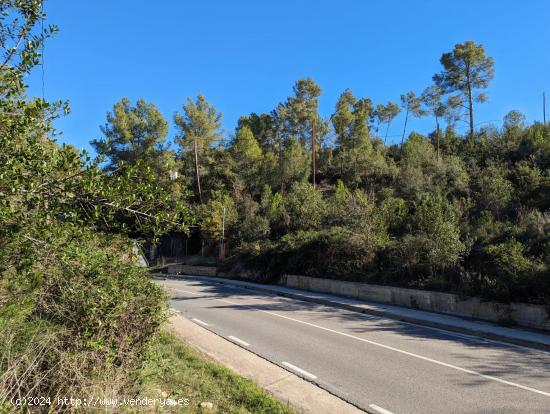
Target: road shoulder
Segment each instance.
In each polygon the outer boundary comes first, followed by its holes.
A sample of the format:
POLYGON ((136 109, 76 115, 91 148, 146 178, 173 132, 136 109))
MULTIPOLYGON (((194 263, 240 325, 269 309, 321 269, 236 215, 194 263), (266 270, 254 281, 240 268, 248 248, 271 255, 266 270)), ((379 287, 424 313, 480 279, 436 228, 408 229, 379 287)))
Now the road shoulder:
POLYGON ((180 315, 173 315, 170 320, 169 330, 190 346, 205 354, 209 357, 255 382, 277 399, 290 406, 298 412, 307 413, 325 413, 335 412, 343 414, 364 413, 357 408, 311 383, 306 381, 276 365, 199 326, 180 315))

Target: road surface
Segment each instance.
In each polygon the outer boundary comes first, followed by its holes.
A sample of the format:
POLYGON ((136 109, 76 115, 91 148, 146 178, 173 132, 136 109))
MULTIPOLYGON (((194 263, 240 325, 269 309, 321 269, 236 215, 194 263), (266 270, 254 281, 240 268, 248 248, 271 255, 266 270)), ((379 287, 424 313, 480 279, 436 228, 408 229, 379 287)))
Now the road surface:
POLYGON ((550 413, 550 353, 538 350, 495 342, 475 337, 344 310, 201 280, 186 279, 159 281, 172 292, 171 306, 192 321, 307 379, 364 410, 380 414, 427 413, 550 413))

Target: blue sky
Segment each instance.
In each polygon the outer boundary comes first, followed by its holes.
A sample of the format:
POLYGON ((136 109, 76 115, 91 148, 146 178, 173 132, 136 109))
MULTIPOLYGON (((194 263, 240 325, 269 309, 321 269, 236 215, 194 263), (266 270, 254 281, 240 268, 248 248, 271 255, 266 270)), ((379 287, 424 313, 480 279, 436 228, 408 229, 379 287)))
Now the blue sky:
MULTIPOLYGON (((442 53, 451 50, 456 43, 471 40, 484 44, 489 55, 494 57, 496 75, 488 90, 489 101, 478 108, 476 123, 500 120, 511 108, 523 111, 529 121, 542 119, 542 90, 550 94, 550 1, 543 1, 365 1, 360 0, 308 1, 181 1, 99 0, 87 1, 47 0, 45 7, 49 22, 59 25, 60 33, 48 42, 45 51, 44 79, 46 99, 69 99, 73 113, 57 122, 57 128, 65 133, 60 140, 86 149, 90 140, 100 136, 99 126, 114 103, 125 95, 133 101, 139 98, 154 102, 170 122, 170 137, 174 134, 172 118, 187 97, 201 93, 223 113, 223 125, 227 135, 233 132, 238 116, 252 112, 268 112, 291 94, 295 80, 311 75, 323 89, 319 110, 325 116, 331 114, 340 92, 349 87, 357 97, 370 97, 375 103, 399 100, 399 95, 413 89, 418 93, 431 83, 431 76, 440 70, 439 59, 442 53)), ((41 74, 39 68, 29 79, 30 95, 41 94, 41 74)), ((432 126, 432 119, 410 121, 410 129, 428 132, 432 126)), ((391 141, 399 141, 403 120, 398 118, 390 130, 391 141)))

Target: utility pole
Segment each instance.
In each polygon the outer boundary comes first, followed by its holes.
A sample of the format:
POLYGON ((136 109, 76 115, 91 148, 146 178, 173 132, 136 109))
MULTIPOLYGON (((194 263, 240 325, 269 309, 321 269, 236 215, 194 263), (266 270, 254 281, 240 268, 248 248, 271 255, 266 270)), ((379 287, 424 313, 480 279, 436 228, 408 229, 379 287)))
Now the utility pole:
POLYGON ((312 175, 313 179, 312 180, 314 190, 316 187, 316 149, 315 145, 316 137, 316 133, 315 126, 316 128, 315 116, 312 121, 311 143, 312 153, 312 175))
POLYGON ((225 245, 224 241, 225 237, 225 222, 226 208, 224 205, 223 209, 222 218, 222 236, 220 242, 220 249, 219 258, 223 260, 225 257, 225 245))

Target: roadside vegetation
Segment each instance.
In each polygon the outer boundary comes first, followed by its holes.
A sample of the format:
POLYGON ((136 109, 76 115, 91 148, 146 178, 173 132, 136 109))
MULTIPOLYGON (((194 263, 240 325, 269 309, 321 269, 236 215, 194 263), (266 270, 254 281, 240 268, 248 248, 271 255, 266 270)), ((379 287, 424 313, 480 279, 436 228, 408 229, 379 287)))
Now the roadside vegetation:
POLYGON ((136 266, 130 235, 142 234, 152 238, 169 229, 185 230, 188 210, 166 197, 164 190, 156 186, 156 179, 150 168, 144 164, 124 165, 107 175, 98 165, 103 161, 78 153, 73 146, 56 144, 52 121, 69 110, 66 103, 26 98, 25 78, 40 61, 40 51, 45 40, 57 32, 55 25, 40 29, 43 17, 40 1, 13 1, 0 3, 0 231, 0 411, 44 412, 72 410, 54 402, 58 398, 123 393, 132 380, 130 372, 141 366, 149 345, 165 319, 166 300, 163 291, 151 282, 144 270, 136 266), (25 404, 24 397, 50 398, 53 403, 35 406, 25 404), (23 398, 21 405, 15 406, 9 401, 13 398, 23 398))
POLYGON ((168 148, 164 126, 151 135, 142 125, 152 126, 161 116, 152 104, 139 101, 133 106, 123 98, 108 115, 104 138, 93 142, 96 150, 110 160, 109 168, 116 169, 121 160, 140 160, 154 138, 160 152, 149 152, 154 160, 166 156, 179 177, 171 183, 187 193, 191 212, 198 225, 193 236, 202 238, 202 252, 216 256, 222 238, 227 251, 221 269, 269 281, 289 273, 452 292, 505 302, 520 301, 550 305, 550 125, 537 122, 528 125, 522 112, 510 110, 500 122, 486 123, 476 117, 476 108, 489 98, 484 92, 494 77, 494 63, 483 46, 467 40, 440 56, 441 69, 423 91, 407 91, 397 102, 376 103, 367 97, 356 97, 349 88, 341 94, 331 115, 323 118, 317 109, 323 90, 310 78, 297 80, 292 94, 269 113, 242 115, 233 135, 226 137, 221 134, 221 114, 202 96, 188 99, 173 118, 177 132, 173 148, 168 148), (410 130, 413 118, 431 118, 433 129, 425 135, 410 130), (388 137, 389 128, 401 112, 403 123, 398 137, 388 137))
MULTIPOLYGON (((211 361, 181 343, 179 339, 167 332, 163 332, 155 338, 149 351, 146 365, 136 373, 136 384, 133 391, 135 395, 159 396, 166 395, 175 400, 179 398, 183 399, 187 398, 190 402, 188 406, 170 407, 158 410, 159 406, 149 411, 168 413, 203 413, 212 412, 234 414, 289 414, 293 412, 290 408, 275 400, 253 382, 238 375, 221 365, 211 361), (208 403, 212 403, 212 408, 208 408, 208 403)), ((138 412, 147 412, 146 409, 138 412)))
MULTIPOLYGON (((167 317, 167 299, 164 293, 136 263, 136 242, 153 239, 167 231, 186 231, 191 218, 182 193, 175 197, 168 179, 165 186, 158 186, 158 173, 146 162, 118 163, 116 168, 107 171, 102 157, 92 159, 71 146, 56 144, 52 121, 69 109, 65 103, 26 98, 24 78, 39 62, 43 42, 58 30, 54 25, 39 31, 42 15, 40 1, 4 1, 0 3, 0 44, 2 48, 0 74, 0 412, 89 412, 85 407, 58 402, 58 398, 118 398, 139 396, 143 386, 154 384, 158 389, 182 392, 192 403, 184 412, 200 412, 195 399, 214 400, 217 412, 248 413, 285 413, 289 411, 266 395, 255 385, 198 355, 160 330, 167 317)), ((102 407, 107 412, 120 412, 116 407, 102 407)))
MULTIPOLYGON (((15 409, 8 401, 15 396, 123 395, 152 387, 186 390, 199 398, 212 399, 227 412, 287 412, 250 383, 205 360, 160 332, 166 317, 166 296, 137 264, 138 245, 155 245, 161 235, 198 235, 205 241, 204 250, 214 254, 222 237, 228 246, 224 269, 254 274, 261 281, 290 273, 459 292, 504 301, 516 300, 550 305, 550 126, 537 123, 528 126, 521 112, 510 111, 500 126, 476 125, 475 108, 487 98, 482 92, 493 78, 493 62, 481 45, 466 41, 441 57, 442 69, 423 93, 408 92, 397 102, 376 104, 347 90, 342 93, 331 116, 323 119, 317 109, 322 90, 311 78, 297 80, 292 95, 269 113, 243 115, 229 140, 221 134, 221 114, 202 96, 188 99, 173 119, 178 132, 173 143, 167 140, 168 123, 152 102, 121 100, 114 105, 101 129, 103 137, 92 142, 96 154, 79 153, 73 146, 57 143, 53 121, 69 111, 68 103, 27 97, 26 77, 40 62, 43 42, 58 31, 55 26, 43 26, 42 2, 31 0, 8 0, 0 2, 0 412, 15 409), (435 130, 425 135, 409 131, 412 118, 432 116, 435 130), (399 145, 389 143, 388 129, 401 111, 406 115, 399 145)), ((47 411, 44 407, 21 407, 21 411, 47 411)))

